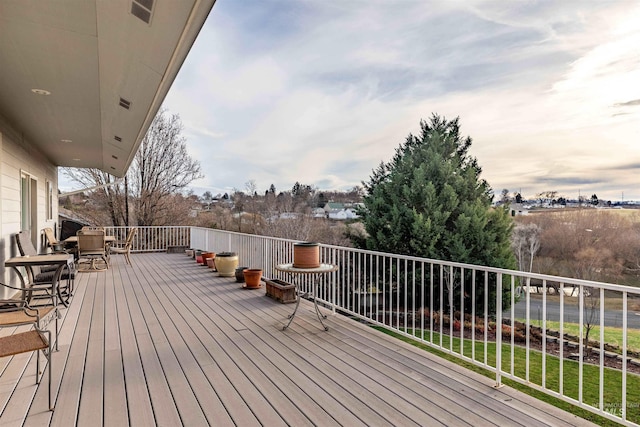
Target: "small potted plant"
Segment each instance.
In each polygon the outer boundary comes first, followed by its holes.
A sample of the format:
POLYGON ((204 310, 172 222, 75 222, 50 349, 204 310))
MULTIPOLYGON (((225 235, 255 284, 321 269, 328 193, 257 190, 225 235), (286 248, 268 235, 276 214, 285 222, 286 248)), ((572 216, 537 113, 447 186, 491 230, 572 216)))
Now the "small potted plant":
POLYGON ((240 283, 244 283, 245 282, 244 275, 244 270, 249 268, 246 266, 240 266, 235 269, 235 275, 236 281, 240 283))
POLYGON ((261 285, 260 281, 262 276, 262 269, 243 269, 244 280, 246 284, 245 287, 251 289, 255 289, 260 287, 261 285))

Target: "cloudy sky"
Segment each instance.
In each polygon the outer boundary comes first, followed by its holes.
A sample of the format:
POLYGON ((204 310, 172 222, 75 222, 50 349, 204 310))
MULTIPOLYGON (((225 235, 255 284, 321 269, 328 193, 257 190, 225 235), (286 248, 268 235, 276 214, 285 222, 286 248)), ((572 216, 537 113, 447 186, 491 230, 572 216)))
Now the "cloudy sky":
POLYGON ((262 193, 273 183, 278 191, 289 190, 296 181, 322 189, 348 189, 366 180, 381 161, 388 161, 408 134, 418 132, 419 122, 435 113, 449 118, 460 117, 463 134, 473 138, 471 154, 477 158, 486 179, 498 195, 504 188, 530 196, 552 189, 567 197, 596 194, 603 200, 640 200, 640 2, 633 0, 607 1, 588 0, 542 1, 320 0, 218 0, 164 103, 171 113, 180 114, 191 155, 200 160, 205 178, 193 183, 196 194, 242 190, 251 179, 262 193))

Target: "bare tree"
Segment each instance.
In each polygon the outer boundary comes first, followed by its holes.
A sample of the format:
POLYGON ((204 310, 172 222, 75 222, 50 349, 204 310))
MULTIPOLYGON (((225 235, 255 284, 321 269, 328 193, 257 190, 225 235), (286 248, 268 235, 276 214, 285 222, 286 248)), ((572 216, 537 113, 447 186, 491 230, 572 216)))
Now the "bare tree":
POLYGON ((199 162, 191 158, 187 151, 185 138, 180 135, 183 128, 179 115, 169 115, 163 108, 155 117, 136 155, 130 171, 130 181, 133 193, 136 195, 134 205, 137 224, 142 226, 155 225, 160 225, 164 223, 163 217, 171 200, 170 196, 184 188, 194 180, 202 177, 199 162))
POLYGON ((121 183, 113 184, 115 177, 95 169, 65 169, 64 173, 76 182, 89 187, 103 185, 93 193, 100 195, 114 225, 128 224, 128 211, 127 204, 130 197, 133 202, 133 214, 137 225, 168 225, 173 218, 172 205, 175 201, 173 197, 194 180, 202 177, 199 162, 191 158, 187 152, 185 138, 181 136, 182 124, 178 115, 169 115, 163 108, 156 116, 146 134, 127 174, 128 186, 121 183))
POLYGON ((509 190, 505 188, 505 189, 502 190, 501 195, 501 202, 504 204, 506 204, 510 202, 511 200, 509 196, 509 190))
POLYGON ((536 223, 517 223, 513 230, 511 238, 511 244, 517 259, 519 270, 531 272, 533 268, 533 260, 540 247, 540 237, 541 229, 536 223))
POLYGON ((87 190, 88 197, 95 209, 88 209, 86 205, 82 209, 85 216, 89 216, 97 225, 109 221, 115 226, 128 225, 128 217, 126 214, 126 202, 124 189, 119 180, 113 176, 98 169, 63 168, 63 173, 68 177, 74 181, 89 189, 96 188, 92 190, 87 190))

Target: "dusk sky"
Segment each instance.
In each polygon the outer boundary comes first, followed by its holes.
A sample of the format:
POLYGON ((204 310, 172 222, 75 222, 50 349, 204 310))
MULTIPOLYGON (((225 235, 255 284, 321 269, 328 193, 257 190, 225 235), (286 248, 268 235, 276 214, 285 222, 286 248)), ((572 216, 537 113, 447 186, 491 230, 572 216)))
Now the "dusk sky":
POLYGON ((325 190, 346 190, 366 180, 381 161, 388 161, 409 133, 418 133, 419 122, 435 113, 453 119, 459 115, 463 134, 473 138, 471 154, 477 158, 485 178, 498 196, 504 187, 528 197, 551 189, 568 198, 593 195, 614 201, 640 199, 640 2, 631 0, 611 1, 581 0, 548 1, 278 0, 218 0, 164 103, 170 112, 180 114, 191 155, 200 161, 205 177, 192 185, 196 194, 245 190, 245 183, 253 179, 262 194, 273 183, 278 191, 290 190, 296 181, 325 190))

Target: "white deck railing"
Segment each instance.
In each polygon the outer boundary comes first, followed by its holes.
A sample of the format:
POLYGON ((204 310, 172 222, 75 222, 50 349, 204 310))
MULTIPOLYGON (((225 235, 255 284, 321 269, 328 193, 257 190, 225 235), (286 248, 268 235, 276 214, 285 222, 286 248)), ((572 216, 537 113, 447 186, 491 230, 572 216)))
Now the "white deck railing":
POLYGON ((302 291, 311 291, 312 280, 317 280, 316 294, 320 302, 333 311, 388 328, 493 372, 498 387, 506 378, 526 385, 623 424, 636 426, 640 419, 640 379, 627 368, 638 362, 637 348, 629 348, 630 335, 636 339, 639 335, 631 307, 640 297, 640 289, 618 285, 376 252, 326 245, 321 245, 321 262, 339 265, 338 271, 327 275, 292 277, 275 270, 275 264, 292 262, 293 246, 295 241, 195 227, 146 227, 139 232, 140 243, 133 250, 163 250, 161 245, 182 245, 204 250, 237 252, 242 266, 262 268, 266 277, 275 277, 290 281, 298 280, 302 291), (590 337, 591 345, 588 350, 582 333, 587 325, 593 328, 590 337), (620 310, 604 309, 606 301, 617 301, 620 310), (588 352, 596 360, 595 364, 585 361, 588 352), (605 346, 607 341, 617 340, 616 347, 605 346), (611 363, 620 365, 617 369, 606 368, 611 363))
MULTIPOLYGON (((190 232, 191 227, 187 226, 140 226, 135 236, 132 247, 132 252, 165 252, 169 246, 190 246, 190 232)), ((107 235, 114 235, 118 241, 125 241, 130 227, 115 227, 111 226, 105 228, 107 235)))

